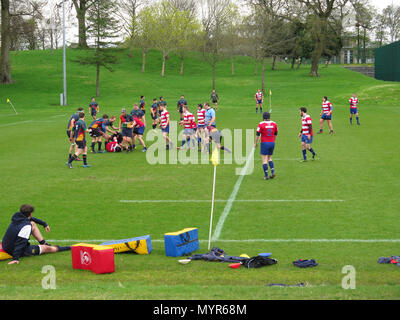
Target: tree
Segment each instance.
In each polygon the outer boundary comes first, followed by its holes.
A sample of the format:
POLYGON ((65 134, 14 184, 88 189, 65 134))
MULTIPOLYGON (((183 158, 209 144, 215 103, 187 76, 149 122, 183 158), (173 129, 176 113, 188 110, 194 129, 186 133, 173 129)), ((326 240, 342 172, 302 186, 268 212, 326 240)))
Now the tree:
POLYGON ((11 18, 18 16, 24 17, 25 16, 29 16, 33 17, 37 15, 41 15, 40 10, 43 5, 40 1, 34 2, 26 0, 14 0, 11 4, 9 0, 1 0, 1 47, 0 70, 0 83, 7 84, 12 83, 13 81, 11 73, 10 57, 11 37, 11 18))
POLYGON ((137 17, 137 24, 135 40, 136 45, 142 50, 142 73, 146 72, 145 71, 146 63, 146 58, 148 51, 152 48, 154 44, 153 37, 153 28, 156 22, 156 18, 153 11, 151 7, 146 7, 140 11, 137 17))
POLYGON ((86 24, 86 19, 87 11, 98 1, 96 0, 72 0, 76 12, 76 16, 78 20, 78 44, 79 48, 85 49, 88 48, 87 39, 87 34, 88 28, 86 24))
POLYGON ((206 62, 212 66, 212 89, 215 89, 216 65, 223 57, 224 59, 222 42, 224 33, 226 29, 229 19, 229 10, 230 0, 203 0, 204 2, 202 14, 203 36, 203 56, 206 62))
POLYGON ((400 6, 398 6, 390 5, 383 9, 383 13, 382 13, 385 18, 385 22, 388 29, 391 42, 393 42, 400 38, 400 6))
POLYGON ((114 0, 98 0, 89 8, 87 17, 88 25, 88 35, 94 40, 95 48, 89 52, 90 54, 84 57, 81 57, 74 61, 84 65, 94 65, 96 68, 96 96, 100 96, 100 72, 102 66, 111 72, 113 72, 111 65, 117 63, 117 56, 111 51, 110 46, 117 44, 111 40, 119 37, 118 33, 121 29, 116 18, 117 8, 116 4, 114 0))
POLYGON ((121 0, 118 2, 119 12, 118 16, 121 20, 123 24, 123 28, 126 35, 129 47, 129 57, 132 58, 133 56, 133 50, 137 34, 138 22, 138 14, 139 8, 147 3, 147 0, 121 0))
POLYGON ((235 55, 237 51, 240 39, 239 31, 242 25, 242 18, 239 12, 239 6, 232 4, 227 8, 228 12, 229 18, 227 22, 226 29, 224 37, 224 47, 226 48, 231 59, 231 68, 232 76, 235 76, 234 59, 235 55))

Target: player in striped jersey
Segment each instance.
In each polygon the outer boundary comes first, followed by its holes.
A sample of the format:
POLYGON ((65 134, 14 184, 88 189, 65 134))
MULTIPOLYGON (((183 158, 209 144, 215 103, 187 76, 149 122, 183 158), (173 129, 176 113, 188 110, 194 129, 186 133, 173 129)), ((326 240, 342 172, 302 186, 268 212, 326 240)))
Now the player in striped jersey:
POLYGON ((307 114, 307 110, 305 107, 301 107, 300 110, 300 114, 302 118, 302 128, 299 134, 299 137, 301 137, 301 143, 302 147, 303 159, 301 162, 303 162, 307 161, 307 150, 309 150, 312 154, 312 159, 314 160, 316 156, 316 154, 311 145, 313 141, 313 134, 312 121, 311 117, 307 114))
POLYGON ((68 167, 72 170, 72 162, 77 160, 80 155, 83 154, 83 160, 84 164, 83 167, 86 168, 92 167, 91 166, 87 164, 87 149, 86 140, 85 136, 86 132, 90 132, 87 128, 85 121, 85 114, 83 113, 79 113, 79 119, 75 124, 75 131, 74 129, 75 140, 77 147, 75 154, 69 159, 68 163, 68 167))
POLYGON ((261 138, 261 149, 260 153, 262 158, 263 165, 263 169, 265 176, 263 177, 264 181, 269 179, 268 174, 268 164, 271 169, 271 175, 270 179, 275 178, 275 170, 274 163, 272 160, 272 156, 274 151, 276 138, 278 134, 278 129, 277 124, 273 121, 271 121, 271 115, 268 111, 263 114, 263 121, 258 124, 255 144, 255 148, 257 148, 258 143, 261 138))
POLYGON ((160 119, 161 119, 160 126, 162 130, 163 136, 166 141, 166 149, 169 150, 171 145, 171 149, 173 146, 173 144, 170 139, 168 135, 169 135, 170 121, 170 115, 168 111, 167 112, 167 107, 166 105, 162 105, 161 107, 160 105, 161 110, 161 114, 160 119))
POLYGON ((202 104, 198 104, 197 119, 197 138, 199 149, 199 151, 203 151, 204 149, 203 147, 199 147, 202 145, 202 142, 205 142, 204 130, 205 126, 205 116, 206 110, 204 109, 202 104))
POLYGON ((332 103, 327 100, 329 99, 325 96, 324 95, 322 106, 322 110, 320 116, 321 116, 320 123, 320 131, 317 133, 319 134, 323 133, 323 129, 324 121, 327 121, 330 129, 330 134, 333 134, 332 120, 332 116, 333 108, 332 103))
POLYGON ((260 108, 260 113, 262 113, 262 105, 264 100, 264 96, 260 89, 255 93, 256 107, 256 114, 258 111, 259 106, 260 108))
POLYGON ((184 148, 185 143, 187 142, 187 148, 190 148, 190 144, 191 138, 194 144, 195 142, 195 137, 196 137, 195 133, 195 129, 197 126, 196 124, 194 115, 189 111, 189 107, 187 105, 183 106, 183 121, 180 122, 179 125, 184 126, 183 138, 181 147, 177 149, 183 150, 184 148))
POLYGON ((357 123, 357 125, 360 125, 359 119, 358 106, 359 101, 355 92, 354 95, 349 99, 350 109, 350 123, 352 126, 353 115, 357 116, 356 117, 357 123))

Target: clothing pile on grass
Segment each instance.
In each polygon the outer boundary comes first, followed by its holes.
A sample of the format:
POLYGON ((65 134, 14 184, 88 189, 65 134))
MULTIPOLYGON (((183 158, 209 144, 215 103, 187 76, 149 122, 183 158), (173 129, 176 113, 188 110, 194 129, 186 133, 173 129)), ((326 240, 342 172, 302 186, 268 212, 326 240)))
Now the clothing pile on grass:
POLYGON ((215 261, 220 262, 227 262, 232 264, 236 264, 237 267, 242 266, 246 268, 259 268, 265 266, 277 264, 278 260, 277 259, 273 259, 260 255, 253 257, 249 257, 244 255, 240 256, 233 256, 227 255, 224 250, 216 247, 213 247, 209 253, 203 254, 196 254, 188 258, 191 260, 215 261))
POLYGON ((400 267, 400 256, 394 256, 394 255, 390 257, 380 257, 377 262, 381 264, 395 264, 400 267))

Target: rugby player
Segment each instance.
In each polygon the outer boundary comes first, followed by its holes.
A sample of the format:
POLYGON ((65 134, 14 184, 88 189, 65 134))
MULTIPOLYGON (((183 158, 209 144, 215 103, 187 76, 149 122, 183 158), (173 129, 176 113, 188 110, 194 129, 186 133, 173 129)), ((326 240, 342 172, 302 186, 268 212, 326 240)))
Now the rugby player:
POLYGON ((141 118, 136 115, 134 115, 133 118, 133 142, 132 151, 135 147, 136 141, 136 136, 139 140, 139 141, 143 147, 142 153, 147 151, 147 148, 143 139, 143 135, 145 130, 145 125, 142 121, 141 118))
POLYGON ((183 138, 181 147, 177 149, 183 150, 184 148, 185 143, 187 142, 187 148, 190 148, 190 143, 191 139, 195 144, 195 136, 196 138, 195 131, 195 127, 197 127, 194 115, 189 111, 189 107, 185 104, 183 107, 183 113, 184 117, 183 121, 180 122, 179 125, 184 126, 183 138))
POLYGON ((91 151, 92 153, 96 153, 95 149, 95 145, 98 144, 98 149, 97 153, 103 153, 106 151, 102 150, 102 138, 104 134, 103 129, 104 124, 106 120, 105 121, 104 116, 109 116, 105 115, 101 118, 95 120, 89 125, 90 135, 91 139, 92 137, 91 151))
POLYGON ((166 150, 169 150, 171 146, 172 149, 173 148, 173 144, 168 135, 169 135, 170 121, 170 116, 168 111, 167 110, 167 106, 162 104, 161 109, 162 110, 160 119, 161 119, 160 125, 163 135, 163 136, 166 141, 166 150))
MULTIPOLYGON (((73 115, 71 117, 68 122, 67 129, 67 136, 69 140, 70 144, 69 155, 67 164, 69 162, 72 157, 72 155, 74 151, 74 148, 76 151, 76 147, 74 135, 75 124, 79 119, 79 113, 83 113, 84 112, 84 108, 78 108, 77 112, 73 115)), ((76 161, 80 161, 79 157, 76 161)))
POLYGON ((128 114, 125 108, 121 109, 121 113, 119 125, 119 130, 122 134, 123 138, 123 142, 121 144, 125 149, 127 152, 132 151, 133 147, 132 136, 133 138, 133 118, 131 114, 128 114))
POLYGON ((204 106, 205 106, 206 111, 205 114, 205 125, 208 126, 216 127, 216 114, 214 109, 210 107, 210 105, 207 101, 204 106))
POLYGON ((317 133, 319 134, 323 133, 323 126, 325 121, 327 121, 330 129, 330 134, 333 134, 332 119, 333 107, 331 102, 329 102, 327 97, 325 96, 324 95, 322 106, 322 110, 320 114, 321 117, 320 122, 320 131, 317 133))
POLYGON ((158 114, 157 109, 158 111, 158 105, 156 97, 154 100, 153 98, 153 103, 151 107, 151 117, 153 121, 152 124, 152 129, 155 130, 157 126, 158 122, 159 124, 158 114))
POLYGON ((185 99, 184 95, 181 95, 180 100, 178 100, 177 105, 177 111, 180 115, 180 121, 183 121, 183 115, 184 111, 183 110, 183 106, 187 105, 187 101, 185 99))
POLYGON ((89 114, 92 116, 93 120, 96 120, 96 116, 98 112, 99 114, 99 108, 98 104, 95 99, 94 97, 93 97, 90 104, 89 105, 89 114))
POLYGON ((303 160, 300 161, 303 162, 307 161, 307 150, 311 152, 312 156, 312 159, 315 160, 316 156, 316 154, 311 145, 313 141, 313 134, 312 121, 311 117, 307 114, 307 110, 305 107, 301 107, 300 110, 300 114, 302 118, 302 128, 299 134, 299 137, 301 137, 301 144, 302 146, 303 160))
POLYGON ((257 148, 259 140, 261 139, 261 149, 260 153, 262 158, 263 166, 263 170, 265 175, 262 179, 267 180, 275 178, 275 170, 274 163, 272 157, 275 147, 276 138, 278 134, 278 129, 277 124, 273 121, 271 121, 271 115, 269 112, 263 113, 263 121, 258 124, 255 143, 255 148, 257 148), (268 174, 269 166, 271 170, 271 175, 269 179, 268 174))
POLYGON ((263 91, 262 93, 260 89, 255 93, 256 109, 256 113, 258 113, 258 109, 260 106, 260 113, 262 113, 262 107, 264 99, 263 91))
POLYGON ((139 105, 141 112, 142 110, 145 115, 145 103, 146 105, 145 100, 145 96, 142 95, 140 99, 139 105))
POLYGON ((72 156, 68 163, 68 167, 72 170, 72 162, 78 160, 76 159, 80 156, 79 155, 83 154, 83 160, 84 164, 83 167, 86 168, 92 167, 91 166, 87 164, 87 148, 85 136, 86 132, 90 132, 87 128, 85 121, 85 114, 83 113, 79 113, 79 119, 75 124, 75 140, 77 147, 75 154, 72 156))
POLYGON ((217 111, 218 109, 218 104, 219 98, 218 94, 217 94, 215 89, 213 89, 211 94, 210 99, 212 102, 215 110, 217 111))
POLYGON ((205 114, 206 110, 204 109, 202 104, 198 104, 197 119, 197 137, 199 149, 199 151, 204 151, 204 146, 203 142, 205 142, 204 132, 205 124, 205 114))
POLYGON ((352 97, 349 99, 350 109, 350 123, 352 126, 353 122, 353 115, 356 115, 357 125, 360 125, 359 119, 358 106, 359 101, 355 92, 352 97))

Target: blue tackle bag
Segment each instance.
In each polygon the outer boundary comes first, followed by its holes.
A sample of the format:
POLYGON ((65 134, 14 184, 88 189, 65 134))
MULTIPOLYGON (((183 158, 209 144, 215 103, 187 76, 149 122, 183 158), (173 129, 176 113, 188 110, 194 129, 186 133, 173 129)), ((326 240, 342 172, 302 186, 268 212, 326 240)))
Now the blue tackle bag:
POLYGON ((190 254, 195 251, 199 249, 198 230, 197 228, 187 228, 180 231, 168 233, 167 232, 164 236, 165 250, 166 256, 176 257, 190 254))

